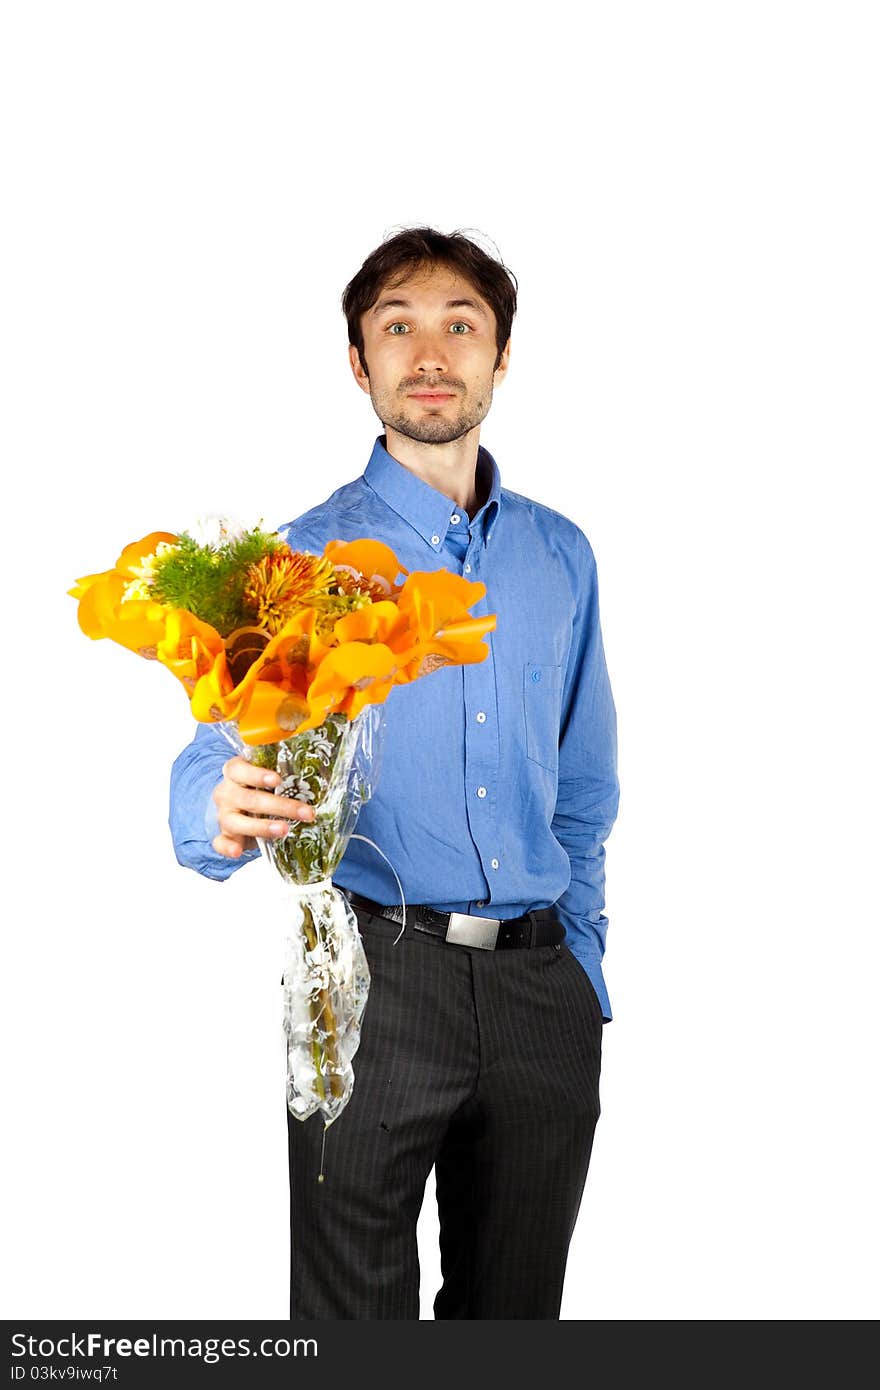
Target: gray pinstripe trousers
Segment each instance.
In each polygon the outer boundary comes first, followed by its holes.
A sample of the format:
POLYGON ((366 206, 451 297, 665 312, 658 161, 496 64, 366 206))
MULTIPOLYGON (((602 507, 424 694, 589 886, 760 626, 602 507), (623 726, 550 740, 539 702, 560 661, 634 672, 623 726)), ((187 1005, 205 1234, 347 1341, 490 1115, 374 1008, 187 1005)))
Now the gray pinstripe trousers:
POLYGON ((417 1223, 430 1170, 436 1166, 442 1284, 433 1305, 436 1319, 558 1319, 568 1250, 585 1182, 599 1109, 602 1014, 594 989, 582 967, 564 946, 492 951, 455 946, 421 933, 408 933, 395 944, 398 925, 356 910, 371 974, 351 1101, 326 1134, 323 1184, 317 1183, 325 1125, 317 1113, 304 1122, 288 1116, 291 1208, 291 1318, 296 1319, 419 1319, 417 1223))

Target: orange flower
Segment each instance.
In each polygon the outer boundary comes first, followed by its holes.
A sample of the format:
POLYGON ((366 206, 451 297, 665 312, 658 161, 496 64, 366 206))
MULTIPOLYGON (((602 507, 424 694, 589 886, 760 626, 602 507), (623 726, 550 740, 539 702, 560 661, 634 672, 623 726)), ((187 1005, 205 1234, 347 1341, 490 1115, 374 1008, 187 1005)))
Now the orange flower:
POLYGON ((400 574, 407 574, 392 550, 382 542, 369 539, 360 539, 351 542, 331 541, 325 546, 324 555, 336 567, 350 568, 363 576, 371 584, 377 584, 389 593, 397 589, 397 580, 400 574))
POLYGON ((328 559, 286 550, 278 550, 267 555, 251 567, 244 595, 247 606, 255 615, 255 623, 273 635, 278 633, 295 611, 312 601, 318 594, 326 592, 334 578, 333 568, 328 559))
POLYGON ((272 700, 286 722, 294 708, 298 708, 300 720, 308 711, 306 696, 311 674, 319 667, 329 650, 318 635, 315 608, 306 608, 297 613, 266 646, 237 685, 231 675, 225 653, 201 676, 192 693, 191 703, 195 718, 203 722, 237 719, 243 739, 249 743, 274 742, 290 735, 291 729, 279 720, 273 720, 272 700), (252 722, 249 708, 258 695, 252 722), (269 727, 275 730, 271 739, 263 736, 269 727))
POLYGON ((400 666, 397 683, 408 682, 445 664, 470 664, 484 660, 489 648, 481 639, 496 627, 496 615, 474 616, 468 609, 485 597, 486 589, 483 583, 468 581, 445 570, 426 572, 413 572, 409 576, 397 601, 401 615, 407 619, 412 641, 408 652, 400 651, 400 666))
POLYGON ((371 539, 329 542, 322 558, 289 552, 272 553, 251 568, 248 595, 257 621, 223 638, 213 626, 184 609, 168 607, 149 598, 150 569, 158 547, 176 545, 176 536, 157 531, 124 549, 113 570, 80 579, 69 592, 78 599, 80 628, 91 638, 106 637, 167 667, 187 689, 194 717, 201 722, 236 721, 246 743, 269 744, 318 726, 334 711, 354 718, 368 704, 383 703, 395 684, 408 683, 444 665, 479 662, 488 654, 485 636, 495 628, 495 615, 476 617, 469 610, 486 596, 485 586, 446 571, 407 572, 387 545, 371 539), (347 597, 360 604, 333 621, 334 606, 348 607, 347 597), (341 576, 342 595, 334 590, 334 573, 341 576))
POLYGON ((212 626, 203 622, 185 609, 164 609, 164 634, 156 647, 156 657, 184 684, 191 696, 200 679, 219 664, 225 665, 225 648, 223 640, 212 626))
POLYGON ((390 601, 380 601, 371 603, 337 620, 333 628, 334 635, 339 643, 356 642, 383 642, 397 649, 396 643, 409 634, 409 627, 405 614, 401 613, 397 604, 390 601))
POLYGON ((341 712, 353 719, 368 703, 382 703, 390 691, 397 668, 395 654, 382 643, 346 642, 332 649, 321 663, 308 691, 309 715, 297 728, 296 733, 320 725, 330 713, 341 712))
POLYGON ((112 570, 83 577, 67 592, 79 599, 78 620, 83 633, 94 639, 108 637, 131 650, 146 656, 155 656, 155 648, 164 633, 164 607, 148 599, 124 599, 128 587, 142 578, 145 565, 160 544, 175 544, 178 538, 168 533, 155 532, 124 548, 112 570))

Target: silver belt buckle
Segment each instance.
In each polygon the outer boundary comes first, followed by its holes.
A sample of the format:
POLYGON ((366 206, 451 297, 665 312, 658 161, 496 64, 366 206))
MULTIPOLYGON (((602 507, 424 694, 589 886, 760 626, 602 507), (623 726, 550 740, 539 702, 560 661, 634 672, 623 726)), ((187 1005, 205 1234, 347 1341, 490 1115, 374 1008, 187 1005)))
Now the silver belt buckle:
POLYGON ((445 938, 448 943, 468 946, 485 949, 495 949, 501 920, 457 913, 450 914, 445 938))

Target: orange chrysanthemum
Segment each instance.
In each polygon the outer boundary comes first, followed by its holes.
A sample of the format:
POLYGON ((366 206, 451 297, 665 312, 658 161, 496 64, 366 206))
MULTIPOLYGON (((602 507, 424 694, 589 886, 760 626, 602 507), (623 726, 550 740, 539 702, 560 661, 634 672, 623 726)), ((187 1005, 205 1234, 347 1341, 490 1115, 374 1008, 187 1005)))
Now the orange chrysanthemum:
POLYGON ((333 565, 325 558, 284 549, 275 551, 265 556, 250 568, 244 592, 245 605, 253 612, 255 625, 264 629, 272 636, 276 635, 296 610, 314 601, 318 596, 326 593, 335 577, 333 565))

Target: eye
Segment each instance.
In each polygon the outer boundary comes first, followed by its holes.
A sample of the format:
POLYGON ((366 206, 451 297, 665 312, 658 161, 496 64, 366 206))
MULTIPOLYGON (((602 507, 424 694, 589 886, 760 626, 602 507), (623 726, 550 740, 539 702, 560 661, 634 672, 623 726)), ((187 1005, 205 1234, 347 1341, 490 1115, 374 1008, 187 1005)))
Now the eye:
POLYGON ((451 332, 460 329, 467 333, 471 332, 471 326, 462 321, 458 321, 451 325, 451 332))
POLYGON ((399 328, 404 333, 408 332, 408 326, 401 322, 395 322, 388 326, 388 332, 394 336, 401 336, 401 334, 396 332, 399 328))

